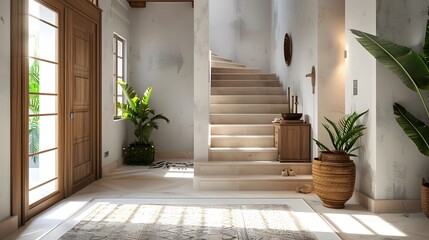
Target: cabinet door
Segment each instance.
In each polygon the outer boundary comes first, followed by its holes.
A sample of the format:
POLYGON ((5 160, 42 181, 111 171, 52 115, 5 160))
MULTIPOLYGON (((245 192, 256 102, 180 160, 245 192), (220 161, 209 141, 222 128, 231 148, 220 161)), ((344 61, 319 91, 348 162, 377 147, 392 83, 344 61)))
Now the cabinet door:
POLYGON ((300 160, 308 161, 312 161, 310 159, 310 145, 311 141, 310 136, 310 125, 300 126, 300 147, 301 145, 300 152, 300 160))
POLYGON ((284 126, 282 130, 282 146, 281 146, 284 153, 282 157, 286 160, 301 160, 301 137, 300 126, 288 125, 289 126, 284 126))

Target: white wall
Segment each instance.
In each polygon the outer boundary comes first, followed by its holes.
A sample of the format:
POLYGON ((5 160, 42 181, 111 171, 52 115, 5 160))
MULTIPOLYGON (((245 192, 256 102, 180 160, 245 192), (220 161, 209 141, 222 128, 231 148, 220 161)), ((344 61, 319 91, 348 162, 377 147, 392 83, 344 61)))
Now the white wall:
POLYGON ((113 67, 113 34, 116 33, 126 40, 126 46, 129 51, 129 42, 130 38, 128 14, 130 8, 128 4, 125 0, 104 0, 99 2, 99 7, 103 10, 102 15, 102 99, 102 152, 109 151, 109 156, 105 158, 103 155, 102 166, 122 159, 122 149, 127 143, 127 124, 125 120, 113 120, 115 105, 113 98, 114 90, 114 83, 112 65, 113 67))
POLYGON ((270 4, 262 0, 209 0, 210 12, 210 47, 213 52, 217 54, 231 59, 237 62, 242 63, 251 68, 260 68, 267 72, 270 70, 270 39, 271 9, 270 4))
MULTIPOLYGON (((163 121, 159 121, 159 130, 154 130, 152 136, 157 152, 193 152, 193 134, 194 124, 193 115, 194 111, 193 88, 193 56, 194 52, 193 35, 193 10, 191 3, 148 3, 146 8, 139 9, 135 8, 130 11, 131 32, 130 51, 130 82, 140 96, 149 86, 154 87, 150 101, 151 107, 158 113, 164 113, 172 122, 168 125, 163 121)), ((134 142, 133 130, 128 133, 129 143, 134 142)))
POLYGON ((345 92, 346 104, 345 109, 347 114, 354 111, 361 112, 368 109, 370 111, 365 118, 366 132, 360 142, 362 146, 358 153, 359 157, 354 160, 357 167, 356 182, 356 189, 375 199, 375 182, 377 162, 376 163, 377 149, 377 140, 376 135, 377 131, 376 116, 376 60, 355 40, 354 36, 349 29, 356 29, 368 32, 374 34, 376 33, 376 1, 370 0, 346 0, 345 10, 346 22, 345 20, 346 36, 346 45, 347 55, 346 64, 346 77, 345 92), (353 96, 353 80, 358 80, 358 95, 353 96))
MULTIPOLYGON (((377 63, 377 143, 377 152, 376 199, 418 199, 420 196, 420 189, 419 185, 422 177, 429 178, 429 161, 427 157, 420 154, 412 141, 404 134, 402 129, 398 125, 394 118, 392 107, 393 103, 398 102, 421 119, 429 120, 425 115, 421 104, 416 94, 404 86, 402 82, 389 70, 385 69, 380 63, 377 63)), ((377 0, 377 35, 397 43, 412 47, 420 52, 423 41, 425 36, 426 24, 428 17, 427 13, 429 2, 428 0, 409 0, 399 1, 377 0)))
MULTIPOLYGON (((325 122, 324 116, 335 121, 344 115, 344 106, 345 102, 344 85, 344 1, 333 0, 305 1, 283 0, 272 0, 271 53, 271 70, 277 74, 285 89, 290 86, 292 95, 298 95, 300 105, 299 110, 303 112, 307 121, 312 124, 312 131, 313 137, 329 145, 329 138, 324 128, 320 124, 325 122), (293 45, 292 63, 289 67, 285 65, 283 43, 285 33, 290 34, 293 45), (316 66, 316 79, 315 94, 312 94, 311 79, 304 76, 311 71, 312 66, 316 66)), ((313 156, 318 156, 317 146, 313 142, 313 156)))
MULTIPOLYGON (((298 1, 292 0, 272 0, 271 50, 271 71, 277 74, 286 92, 287 87, 291 87, 291 94, 299 96, 299 111, 303 113, 307 121, 312 124, 312 131, 313 137, 317 137, 317 90, 315 95, 312 94, 312 88, 310 79, 304 76, 310 72, 313 65, 316 66, 318 61, 317 54, 317 18, 318 6, 317 1, 309 0, 302 0, 298 1), (289 33, 292 39, 293 45, 293 54, 291 64, 288 68, 284 62, 283 44, 285 33, 289 33)), ((317 156, 318 151, 313 143, 313 155, 317 156)))
POLYGON ((0 134, 1 138, 0 145, 0 221, 10 216, 10 186, 11 182, 10 175, 10 103, 10 26, 11 22, 10 15, 10 0, 2 0, 0 3, 0 33, 0 42, 2 43, 0 47, 0 93, 0 117, 0 134))
POLYGON ((318 0, 318 7, 317 50, 318 63, 317 68, 317 80, 316 78, 318 101, 317 100, 318 123, 318 140, 328 145, 326 146, 332 146, 328 133, 320 124, 326 123, 325 116, 335 122, 344 116, 345 102, 345 69, 344 71, 345 63, 344 55, 345 45, 345 4, 344 0, 318 0))
MULTIPOLYGON (((359 111, 370 109, 367 121, 368 130, 364 140, 365 146, 360 152, 360 156, 357 162, 359 179, 358 186, 361 191, 375 199, 419 199, 419 184, 422 177, 429 178, 429 162, 426 157, 420 154, 413 143, 403 132, 394 119, 392 105, 396 102, 400 103, 417 116, 427 120, 423 113, 422 105, 414 93, 407 89, 396 76, 379 63, 357 43, 352 34, 347 33, 347 41, 348 57, 346 61, 347 69, 346 100, 346 108, 348 112, 355 110, 359 111), (351 96, 353 78, 359 81, 359 96, 351 96)), ((394 1, 382 0, 374 1, 346 0, 346 29, 354 28, 376 34, 395 42, 409 46, 420 51, 424 37, 427 13, 428 0, 414 0, 394 1)))
POLYGON ((238 0, 209 0, 209 6, 210 10, 209 17, 210 50, 214 53, 220 56, 233 60, 234 62, 238 62, 238 52, 240 37, 240 30, 239 7, 238 0))

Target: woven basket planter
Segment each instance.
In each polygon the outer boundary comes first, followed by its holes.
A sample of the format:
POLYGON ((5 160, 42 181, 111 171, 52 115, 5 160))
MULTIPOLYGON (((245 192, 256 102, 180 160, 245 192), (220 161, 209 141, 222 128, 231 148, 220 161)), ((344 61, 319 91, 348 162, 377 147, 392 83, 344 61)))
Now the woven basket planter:
POLYGON ((424 178, 423 180, 422 178, 421 193, 421 200, 422 210, 426 217, 429 218, 429 183, 426 183, 424 178))
POLYGON ((354 162, 350 160, 338 162, 331 162, 321 161, 315 158, 312 165, 313 182, 316 193, 322 201, 324 207, 331 208, 340 209, 345 207, 345 203, 352 197, 354 191, 356 170, 354 162))

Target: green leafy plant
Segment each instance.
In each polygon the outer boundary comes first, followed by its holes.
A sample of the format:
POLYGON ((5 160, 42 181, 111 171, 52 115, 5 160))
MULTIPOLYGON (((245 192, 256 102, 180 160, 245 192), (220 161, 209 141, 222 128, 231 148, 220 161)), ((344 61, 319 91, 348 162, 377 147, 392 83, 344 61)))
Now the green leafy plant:
POLYGON ((121 117, 130 121, 134 124, 135 128, 134 134, 137 140, 136 140, 135 144, 140 145, 148 144, 152 145, 153 143, 150 139, 153 129, 158 129, 157 120, 164 120, 168 123, 171 121, 166 117, 161 114, 155 114, 154 110, 150 108, 149 104, 149 100, 153 89, 149 87, 140 99, 135 90, 131 86, 126 83, 122 81, 118 81, 122 89, 124 95, 128 103, 123 103, 117 102, 117 107, 122 111, 121 117))
POLYGON ((334 150, 329 149, 326 145, 315 139, 313 139, 318 146, 320 150, 330 152, 339 152, 344 153, 350 156, 357 156, 351 153, 360 148, 360 146, 354 148, 354 146, 358 139, 364 135, 364 130, 367 128, 362 124, 357 124, 357 120, 362 116, 368 112, 368 110, 364 112, 359 114, 355 112, 347 116, 345 116, 338 121, 338 125, 331 120, 325 117, 328 124, 322 124, 328 133, 332 144, 334 148, 334 150), (331 129, 332 126, 333 132, 331 129))
MULTIPOLYGON (((427 104, 423 96, 423 91, 429 91, 429 19, 426 28, 426 34, 423 49, 423 53, 418 53, 409 48, 361 31, 355 30, 350 30, 356 37, 358 42, 371 54, 380 62, 399 77, 406 87, 417 93, 428 118, 429 118, 429 113, 427 104)), ((406 134, 415 144, 420 152, 429 157, 429 129, 427 125, 417 118, 398 103, 394 103, 393 108, 396 120, 406 134)))

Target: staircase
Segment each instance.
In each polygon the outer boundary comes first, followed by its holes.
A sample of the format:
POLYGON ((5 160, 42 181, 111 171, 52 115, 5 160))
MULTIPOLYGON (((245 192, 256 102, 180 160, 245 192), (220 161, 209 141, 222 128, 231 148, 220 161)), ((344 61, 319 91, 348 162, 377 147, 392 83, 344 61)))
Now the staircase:
POLYGON ((199 190, 267 191, 294 190, 298 186, 305 184, 312 183, 311 168, 311 163, 281 163, 277 161, 277 150, 274 146, 274 129, 272 122, 274 118, 280 118, 282 113, 288 109, 287 98, 275 74, 262 73, 261 69, 252 69, 212 54, 211 109, 210 119, 211 127, 211 144, 208 162, 195 162, 194 189, 199 190), (297 176, 285 177, 281 176, 281 171, 286 168, 291 168, 297 176))

